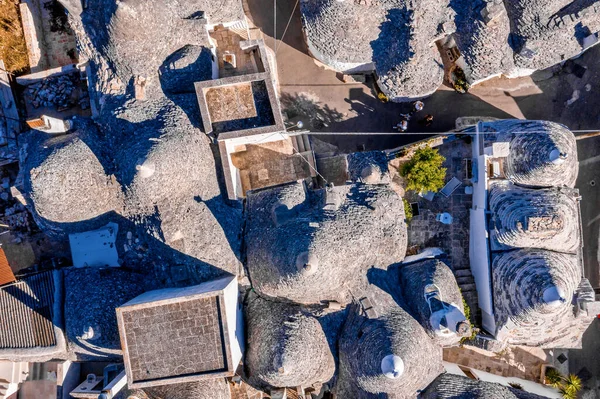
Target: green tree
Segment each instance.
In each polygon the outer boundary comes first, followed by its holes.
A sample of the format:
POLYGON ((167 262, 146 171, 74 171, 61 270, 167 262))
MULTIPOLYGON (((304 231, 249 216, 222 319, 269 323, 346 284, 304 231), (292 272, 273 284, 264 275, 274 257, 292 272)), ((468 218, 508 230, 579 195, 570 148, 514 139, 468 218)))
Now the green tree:
POLYGON ((411 159, 401 167, 400 174, 407 180, 407 189, 419 192, 437 192, 443 187, 447 169, 442 167, 445 158, 439 154, 437 149, 426 146, 416 150, 411 159))

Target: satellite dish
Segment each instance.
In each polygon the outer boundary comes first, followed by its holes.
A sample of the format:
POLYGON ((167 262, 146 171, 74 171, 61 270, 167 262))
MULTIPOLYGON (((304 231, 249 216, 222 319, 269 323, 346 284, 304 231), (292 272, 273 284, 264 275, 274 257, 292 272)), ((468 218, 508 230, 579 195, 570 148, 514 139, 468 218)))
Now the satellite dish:
POLYGON ((403 360, 399 356, 393 355, 388 355, 383 358, 381 365, 381 369, 383 374, 388 378, 392 379, 396 379, 402 376, 404 372, 404 368, 405 368, 403 360))

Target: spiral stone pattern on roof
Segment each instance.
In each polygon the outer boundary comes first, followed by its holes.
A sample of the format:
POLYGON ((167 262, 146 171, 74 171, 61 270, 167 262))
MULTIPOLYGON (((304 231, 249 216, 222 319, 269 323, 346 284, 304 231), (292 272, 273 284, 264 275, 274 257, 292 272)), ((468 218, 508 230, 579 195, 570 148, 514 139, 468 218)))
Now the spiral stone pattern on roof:
POLYGON ((361 314, 361 305, 355 304, 351 309, 339 342, 339 364, 340 372, 337 389, 338 398, 368 399, 385 396, 390 399, 402 399, 416 396, 416 392, 430 384, 443 370, 441 348, 432 341, 418 322, 398 306, 374 319, 361 314), (382 359, 389 355, 394 355, 400 358, 404 365, 404 372, 397 378, 389 378, 382 373, 382 359))
POLYGON ((578 173, 577 147, 575 138, 572 132, 562 125, 555 123, 543 121, 536 121, 530 124, 516 125, 515 137, 510 141, 510 152, 506 162, 506 172, 508 179, 517 184, 528 187, 542 187, 561 186, 574 187, 578 173), (557 160, 552 158, 564 153, 565 159, 557 160))
POLYGON ((560 328, 562 323, 569 324, 573 317, 572 303, 574 294, 581 279, 581 271, 577 256, 544 250, 530 249, 521 249, 501 253, 493 258, 492 265, 495 312, 498 339, 502 340, 503 330, 510 330, 508 340, 514 344, 525 343, 534 346, 543 344, 557 338, 565 332, 560 328), (511 332, 517 336, 510 336, 511 332))
POLYGON ((535 190, 520 187, 507 182, 493 184, 490 191, 489 202, 492 214, 491 218, 490 235, 492 250, 505 250, 517 248, 536 248, 568 253, 576 253, 581 245, 578 204, 576 199, 580 196, 577 190, 564 188, 539 189, 535 190))

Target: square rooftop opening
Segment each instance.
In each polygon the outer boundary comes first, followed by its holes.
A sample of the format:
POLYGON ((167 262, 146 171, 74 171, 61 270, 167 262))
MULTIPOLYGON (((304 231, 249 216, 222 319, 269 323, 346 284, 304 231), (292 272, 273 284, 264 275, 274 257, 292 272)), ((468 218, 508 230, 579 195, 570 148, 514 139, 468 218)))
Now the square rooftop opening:
POLYGON ((196 83, 196 90, 204 128, 207 134, 214 133, 220 140, 281 131, 285 130, 278 102, 275 96, 274 85, 268 72, 229 77, 196 83))
POLYGON ((238 327, 239 309, 237 298, 237 282, 233 276, 191 287, 156 290, 141 295, 117 309, 117 316, 129 385, 136 388, 232 376, 241 358, 241 336, 243 329, 238 327))

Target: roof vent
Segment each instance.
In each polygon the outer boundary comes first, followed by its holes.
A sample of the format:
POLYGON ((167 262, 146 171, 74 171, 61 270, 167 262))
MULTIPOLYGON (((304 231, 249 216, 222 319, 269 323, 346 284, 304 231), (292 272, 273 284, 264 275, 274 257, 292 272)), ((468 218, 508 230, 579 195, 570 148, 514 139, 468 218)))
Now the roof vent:
POLYGON ((399 356, 393 355, 388 355, 384 357, 381 363, 381 369, 384 375, 388 378, 392 379, 396 379, 403 375, 404 371, 404 365, 403 361, 399 356))
POLYGON ((317 272, 318 264, 318 260, 317 256, 313 254, 309 254, 308 252, 302 252, 297 256, 296 263, 297 270, 304 275, 312 275, 317 272))
POLYGON ((551 162, 558 165, 563 163, 568 157, 568 154, 566 153, 561 152, 557 149, 553 149, 550 153, 549 157, 551 162))
POLYGON ((140 177, 144 178, 148 178, 152 176, 154 174, 155 170, 155 166, 153 162, 145 161, 139 159, 136 165, 136 170, 137 170, 140 177))

